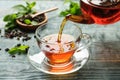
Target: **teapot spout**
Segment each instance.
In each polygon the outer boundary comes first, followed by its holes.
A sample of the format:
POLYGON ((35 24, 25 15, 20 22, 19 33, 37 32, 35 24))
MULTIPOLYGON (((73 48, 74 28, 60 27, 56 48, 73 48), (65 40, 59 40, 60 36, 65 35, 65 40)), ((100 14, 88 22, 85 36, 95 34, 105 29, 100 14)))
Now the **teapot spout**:
POLYGON ((77 23, 88 24, 93 24, 94 23, 93 19, 87 16, 83 15, 68 15, 67 14, 66 19, 77 23))

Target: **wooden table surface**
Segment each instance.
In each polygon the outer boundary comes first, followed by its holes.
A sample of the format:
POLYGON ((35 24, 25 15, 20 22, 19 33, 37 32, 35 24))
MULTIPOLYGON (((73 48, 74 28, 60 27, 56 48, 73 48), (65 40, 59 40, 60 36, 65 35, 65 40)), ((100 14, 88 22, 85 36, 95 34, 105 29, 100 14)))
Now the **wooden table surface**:
MULTIPOLYGON (((90 53, 90 57, 88 61, 84 66, 84 67, 79 70, 76 72, 70 74, 62 75, 52 75, 41 72, 36 69, 30 64, 28 60, 27 55, 16 55, 15 59, 14 57, 13 59, 5 50, 6 48, 11 47, 19 43, 26 44, 30 45, 28 46, 36 47, 36 50, 39 50, 38 45, 37 47, 36 41, 34 37, 34 33, 28 34, 31 36, 31 40, 23 42, 22 40, 10 39, 4 37, 0 37, 0 48, 1 48, 0 53, 0 80, 120 80, 120 22, 117 22, 117 23, 105 26, 94 24, 91 25, 79 24, 83 32, 83 33, 87 33, 91 35, 93 41, 89 48, 88 49, 90 53)), ((59 17, 57 17, 59 13, 63 8, 64 10, 63 4, 63 0, 39 0, 35 0, 37 1, 37 5, 36 8, 41 10, 43 9, 47 9, 47 8, 56 6, 59 7, 59 10, 47 14, 48 18, 49 18, 49 22, 56 23, 54 22, 59 22, 63 19, 59 17)), ((2 20, 3 16, 10 12, 9 11, 10 7, 17 4, 25 4, 23 0, 0 0, 0 27, 1 31, 2 31, 5 23, 2 20)), ((1 34, 0 32, 0 36, 4 33, 3 32, 1 34)))

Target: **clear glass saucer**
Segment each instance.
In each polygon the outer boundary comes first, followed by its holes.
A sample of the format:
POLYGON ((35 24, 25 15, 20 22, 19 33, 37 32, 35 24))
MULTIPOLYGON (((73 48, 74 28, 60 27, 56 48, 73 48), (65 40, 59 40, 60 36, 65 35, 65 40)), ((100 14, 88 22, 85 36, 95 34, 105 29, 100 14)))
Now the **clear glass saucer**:
POLYGON ((47 63, 45 56, 43 53, 44 52, 38 52, 38 53, 35 51, 30 49, 28 53, 28 57, 31 64, 37 69, 45 73, 50 74, 57 74, 55 75, 60 74, 67 74, 72 73, 80 69, 84 66, 87 61, 89 57, 89 50, 88 52, 87 48, 83 49, 79 51, 76 51, 73 56, 72 59, 72 61, 66 65, 65 66, 61 65, 63 66, 59 65, 60 66, 54 66, 50 67, 52 66, 48 64, 50 63, 47 63))

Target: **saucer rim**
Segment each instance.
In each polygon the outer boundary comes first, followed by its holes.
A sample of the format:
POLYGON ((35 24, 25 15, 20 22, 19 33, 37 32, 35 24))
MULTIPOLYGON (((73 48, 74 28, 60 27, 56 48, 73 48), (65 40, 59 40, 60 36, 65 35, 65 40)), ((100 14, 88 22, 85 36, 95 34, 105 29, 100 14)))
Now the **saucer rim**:
MULTIPOLYGON (((86 52, 87 56, 87 57, 84 63, 75 69, 69 70, 71 71, 63 72, 51 72, 47 70, 43 70, 42 68, 38 67, 35 65, 34 65, 32 61, 34 60, 31 60, 29 55, 30 53, 30 51, 27 55, 27 57, 31 65, 37 69, 38 70, 45 73, 50 74, 56 75, 65 74, 69 74, 79 70, 80 69, 86 64, 90 56, 89 51, 86 47, 85 49, 82 50, 86 50, 87 54, 86 52)), ((76 62, 78 62, 79 62, 80 65, 82 61, 80 60, 76 62)), ((40 54, 42 52, 40 51, 38 54, 40 54)), ((34 61, 34 63, 40 64, 38 63, 34 61)), ((74 53, 73 57, 75 54, 75 53, 79 53, 77 52, 74 53)), ((79 54, 81 52, 80 50, 79 54)), ((42 60, 41 63, 43 62, 42 60)), ((77 63, 75 63, 77 64, 79 63, 77 63)), ((33 55, 32 54, 32 56, 33 56, 33 55)), ((45 59, 45 56, 44 57, 45 59)))

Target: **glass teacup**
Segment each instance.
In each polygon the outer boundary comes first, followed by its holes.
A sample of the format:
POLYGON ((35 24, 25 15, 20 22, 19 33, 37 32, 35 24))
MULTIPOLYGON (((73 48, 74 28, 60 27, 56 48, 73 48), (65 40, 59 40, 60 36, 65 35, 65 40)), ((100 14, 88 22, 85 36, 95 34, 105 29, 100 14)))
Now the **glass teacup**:
MULTIPOLYGON (((77 70, 82 67, 81 60, 85 59, 87 60, 88 58, 88 52, 87 50, 85 54, 83 51, 83 55, 85 55, 85 57, 83 59, 79 57, 82 53, 80 55, 79 51, 80 53, 83 49, 87 48, 91 41, 90 36, 86 34, 83 34, 79 26, 78 26, 72 22, 70 22, 68 21, 66 25, 65 25, 62 33, 61 40, 62 41, 58 42, 58 34, 60 26, 57 26, 61 24, 59 23, 47 23, 42 26, 41 26, 37 29, 35 33, 37 42, 39 47, 41 51, 39 54, 39 56, 43 56, 41 63, 39 63, 39 70, 40 70, 47 73, 54 74, 64 74, 73 72, 77 70), (77 56, 75 54, 76 52, 77 56), (83 42, 84 44, 81 43, 83 42), (83 39, 84 37, 84 41, 83 39), (86 54, 87 52, 87 56, 86 54), (44 53, 44 57, 43 55, 44 53), (81 64, 78 64, 79 63, 81 64)), ((35 62, 32 58, 31 56, 30 59, 31 60, 35 62)), ((32 64, 35 65, 37 64, 32 64)), ((86 61, 85 62, 82 63, 85 63, 86 61)))

